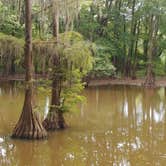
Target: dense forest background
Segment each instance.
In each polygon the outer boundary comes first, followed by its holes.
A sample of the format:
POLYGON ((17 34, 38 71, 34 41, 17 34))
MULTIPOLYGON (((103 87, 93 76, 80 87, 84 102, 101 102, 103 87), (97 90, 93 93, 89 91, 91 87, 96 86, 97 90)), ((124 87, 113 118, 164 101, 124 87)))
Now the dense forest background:
MULTIPOLYGON (((166 0, 100 0, 69 0, 57 1, 54 3, 50 0, 33 0, 32 8, 33 28, 32 26, 33 36, 33 47, 34 53, 33 60, 35 73, 46 75, 49 71, 50 58, 49 53, 43 54, 35 52, 37 46, 35 43, 39 44, 43 41, 49 40, 52 36, 52 11, 56 8, 58 9, 60 33, 71 31, 76 31, 83 35, 84 39, 88 40, 94 44, 93 55, 95 60, 92 71, 88 75, 93 78, 118 77, 129 77, 133 79, 140 77, 146 77, 147 82, 153 83, 155 75, 160 76, 165 76, 166 72, 166 23, 166 0)), ((0 73, 6 76, 12 74, 24 73, 24 67, 23 56, 25 19, 24 3, 20 0, 1 0, 0 5, 0 73)))

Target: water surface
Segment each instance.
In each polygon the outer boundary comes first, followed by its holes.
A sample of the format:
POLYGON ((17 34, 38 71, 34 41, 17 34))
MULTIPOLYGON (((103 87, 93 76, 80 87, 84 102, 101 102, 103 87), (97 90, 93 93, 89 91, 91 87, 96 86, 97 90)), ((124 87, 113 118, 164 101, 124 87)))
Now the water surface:
MULTIPOLYGON (((49 139, 42 141, 38 141, 14 140, 10 138, 10 135, 14 126, 18 119, 22 106, 24 97, 22 88, 18 88, 14 83, 10 84, 6 83, 4 84, 0 84, 0 165, 19 166, 166 166, 166 90, 163 88, 158 88, 154 90, 150 89, 145 89, 138 87, 124 86, 98 87, 86 89, 83 94, 87 97, 86 103, 80 105, 80 111, 72 113, 66 114, 66 120, 70 127, 67 130, 54 132, 49 133, 49 139)), ((47 109, 49 98, 44 95, 39 95, 38 97, 34 97, 34 103, 40 106, 42 112, 47 111, 47 109)))

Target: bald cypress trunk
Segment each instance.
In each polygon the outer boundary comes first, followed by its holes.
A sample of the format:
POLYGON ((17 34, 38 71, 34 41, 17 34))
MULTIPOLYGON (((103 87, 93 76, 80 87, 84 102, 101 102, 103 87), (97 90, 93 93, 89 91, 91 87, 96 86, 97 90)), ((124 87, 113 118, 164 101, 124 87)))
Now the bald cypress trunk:
MULTIPOLYGON (((53 72, 54 72, 52 76, 52 96, 50 109, 48 114, 46 118, 43 122, 43 126, 44 126, 46 130, 50 130, 63 129, 67 126, 66 125, 63 115, 63 113, 59 108, 61 103, 60 102, 60 96, 61 92, 62 84, 60 73, 58 73, 59 70, 61 66, 60 65, 60 57, 58 54, 58 52, 56 52, 53 56, 53 66, 54 68, 53 72)), ((55 12, 53 15, 53 35, 56 40, 56 44, 58 45, 59 26, 59 14, 58 3, 55 3, 55 8, 54 6, 55 12)))
POLYGON ((31 12, 31 0, 25 0, 25 6, 26 16, 25 21, 26 19, 25 30, 25 51, 24 49, 25 55, 26 75, 25 79, 26 83, 25 98, 22 113, 18 122, 13 132, 12 137, 18 138, 37 139, 45 138, 47 135, 46 131, 45 130, 40 121, 39 117, 35 114, 33 113, 32 106, 33 85, 32 80, 32 39, 31 12))
POLYGON ((148 58, 147 65, 147 69, 146 78, 144 84, 144 86, 149 87, 154 87, 155 85, 155 76, 153 64, 153 59, 156 53, 157 43, 156 45, 157 41, 158 25, 158 17, 154 15, 151 15, 150 19, 149 28, 150 28, 149 35, 148 49, 147 54, 148 58))

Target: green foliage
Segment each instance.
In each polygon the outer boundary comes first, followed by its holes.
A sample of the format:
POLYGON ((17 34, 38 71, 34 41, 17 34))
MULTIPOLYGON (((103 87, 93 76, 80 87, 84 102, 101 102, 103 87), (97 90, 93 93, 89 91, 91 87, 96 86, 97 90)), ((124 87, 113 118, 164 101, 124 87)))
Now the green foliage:
MULTIPOLYGON (((59 106, 52 106, 50 107, 55 107, 60 111, 66 112, 68 110, 72 111, 77 104, 77 103, 81 102, 85 99, 84 98, 81 94, 82 91, 84 87, 84 83, 82 83, 82 79, 92 68, 94 60, 93 59, 94 48, 95 48, 94 44, 90 42, 84 40, 83 36, 81 34, 71 31, 73 32, 67 32, 60 34, 58 39, 58 43, 54 42, 55 39, 51 39, 48 41, 35 41, 33 45, 33 49, 36 55, 40 55, 39 60, 41 56, 45 56, 50 57, 50 63, 56 54, 56 57, 57 55, 60 61, 58 65, 56 66, 52 65, 51 63, 49 67, 52 74, 52 79, 58 79, 61 83, 62 90, 61 95, 61 105, 59 106)), ((41 90, 47 89, 45 88, 41 88, 41 90)))
POLYGON ((82 83, 82 79, 85 75, 87 73, 92 69, 93 58, 92 55, 93 44, 89 42, 84 41, 83 36, 76 32, 68 32, 61 34, 59 38, 60 44, 60 46, 62 42, 65 46, 61 46, 63 51, 59 50, 59 54, 61 58, 61 65, 63 70, 61 70, 61 75, 64 75, 63 80, 65 88, 63 88, 63 92, 62 92, 61 96, 63 100, 62 108, 61 110, 65 111, 67 108, 67 110, 71 110, 75 109, 73 107, 77 105, 77 103, 82 102, 84 98, 81 94, 80 94, 84 87, 84 83, 82 83))
POLYGON ((80 69, 74 69, 76 70, 72 70, 68 79, 66 80, 68 80, 68 84, 67 85, 63 90, 62 95, 61 93, 61 98, 63 102, 61 106, 61 109, 64 111, 73 111, 77 110, 77 104, 83 102, 85 99, 85 97, 81 95, 81 93, 84 88, 84 84, 82 82, 82 73, 78 70, 80 69))
POLYGON ((21 64, 23 60, 22 57, 24 56, 22 56, 24 52, 24 41, 15 37, 7 35, 0 33, 0 48, 1 64, 2 64, 6 71, 8 69, 4 67, 5 66, 7 67, 12 65, 13 62, 14 64, 18 69, 21 64))
POLYGON ((94 77, 105 77, 114 76, 115 74, 116 69, 112 64, 112 58, 111 51, 109 47, 106 47, 98 46, 97 53, 95 57, 95 63, 93 69, 91 73, 93 76, 94 77))
POLYGON ((153 14, 159 19, 158 25, 157 42, 156 44, 157 50, 154 60, 155 58, 154 63, 160 68, 158 74, 163 73, 161 70, 162 67, 157 64, 161 64, 160 54, 164 51, 166 47, 165 34, 166 30, 165 25, 165 14, 166 4, 165 0, 157 0, 149 1, 143 0, 131 1, 127 0, 123 1, 118 1, 111 3, 111 1, 100 0, 96 0, 89 5, 82 6, 79 17, 78 23, 75 24, 75 29, 78 31, 91 41, 95 42, 98 48, 95 56, 96 62, 93 69, 93 73, 100 76, 109 76, 113 74, 123 73, 128 68, 129 71, 136 70, 142 70, 146 71, 147 58, 146 49, 144 44, 150 40, 149 36, 150 28, 150 19, 153 14), (145 65, 142 65, 142 61, 143 60, 145 65), (132 12, 133 8, 135 10, 132 12))
POLYGON ((24 26, 20 24, 19 19, 18 21, 18 16, 16 14, 14 10, 10 10, 10 7, 5 5, 0 2, 0 21, 1 19, 0 24, 0 32, 17 37, 23 37, 24 33, 24 26))
MULTIPOLYGON (((85 76, 92 69, 91 73, 95 76, 99 77, 106 76, 110 76, 118 74, 122 75, 128 66, 128 64, 131 72, 136 67, 136 73, 146 74, 147 60, 148 60, 146 52, 145 44, 149 42, 150 22, 151 15, 155 15, 158 19, 158 28, 155 57, 153 66, 159 67, 156 73, 160 75, 165 73, 163 68, 163 64, 160 56, 166 56, 165 52, 166 48, 166 40, 165 36, 166 32, 166 21, 165 16, 166 18, 166 0, 151 0, 153 1, 142 0, 130 1, 132 0, 117 1, 95 0, 96 1, 89 0, 87 1, 81 1, 80 4, 76 4, 76 1, 64 8, 64 2, 60 7, 60 33, 57 47, 56 44, 55 39, 49 39, 52 34, 52 8, 44 9, 46 5, 50 6, 50 2, 42 1, 34 1, 32 6, 33 20, 33 37, 37 38, 33 42, 33 52, 35 72, 40 73, 48 73, 54 70, 54 68, 51 64, 53 55, 57 53, 60 55, 63 68, 68 69, 72 66, 72 70, 79 69, 80 67, 85 76), (74 31, 64 32, 68 22, 69 29, 74 31), (134 4, 134 11, 132 14, 132 8, 134 4), (136 34, 132 33, 136 28, 136 34)), ((0 1, 0 32, 10 35, 20 38, 24 36, 24 7, 22 2, 21 10, 19 11, 18 1, 14 1, 11 5, 10 1, 0 1)), ((6 45, 3 40, 1 51, 1 56, 6 57, 16 57, 14 61, 15 66, 19 72, 23 61, 22 57, 23 47, 23 42, 19 42, 21 50, 18 54, 18 46, 12 51, 8 51, 11 53, 2 54, 2 50, 15 48, 6 35, 6 45), (15 56, 6 56, 10 54, 15 56)), ((11 61, 4 58, 1 61, 0 67, 4 69, 4 65, 8 60, 10 67, 11 61)), ((63 74, 65 71, 61 71, 63 74)))
POLYGON ((1 22, 0 26, 0 30, 1 32, 6 34, 11 35, 18 37, 23 37, 24 27, 21 25, 20 24, 17 20, 16 16, 14 15, 10 15, 7 19, 2 22, 1 22))
POLYGON ((0 41, 1 45, 0 50, 1 48, 1 54, 3 54, 3 49, 4 51, 4 52, 8 50, 10 52, 14 55, 17 56, 17 55, 21 55, 23 52, 24 40, 19 39, 10 35, 6 35, 2 33, 0 33, 0 41), (11 52, 10 50, 11 47, 11 52))

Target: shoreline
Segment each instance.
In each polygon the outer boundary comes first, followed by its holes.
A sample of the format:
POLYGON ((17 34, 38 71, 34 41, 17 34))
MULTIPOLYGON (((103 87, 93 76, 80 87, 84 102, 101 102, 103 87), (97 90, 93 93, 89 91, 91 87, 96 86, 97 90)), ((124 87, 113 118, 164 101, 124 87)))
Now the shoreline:
MULTIPOLYGON (((25 75, 23 74, 16 74, 12 75, 4 76, 0 75, 0 82, 3 81, 24 81, 25 77, 25 75)), ((33 74, 33 79, 37 80, 40 79, 48 79, 48 75, 37 74, 33 74)))
MULTIPOLYGON (((95 79, 96 78, 88 80, 87 87, 103 86, 118 85, 124 85, 139 86, 143 86, 144 80, 144 78, 133 79, 129 78, 105 78, 95 79)), ((4 76, 0 76, 0 82, 9 81, 24 81, 24 75, 22 74, 20 75, 14 75, 4 76)), ((155 83, 155 87, 166 87, 166 77, 157 77, 155 83)), ((47 79, 49 78, 48 75, 42 76, 44 75, 38 74, 34 74, 33 78, 36 80, 41 79, 47 79)))
MULTIPOLYGON (((139 86, 143 86, 144 80, 143 78, 135 79, 135 80, 128 78, 120 79, 122 78, 110 78, 108 79, 98 79, 90 80, 88 84, 88 87, 101 86, 119 85, 124 85, 139 86)), ((155 87, 166 87, 166 78, 157 78, 155 82, 155 87)))

